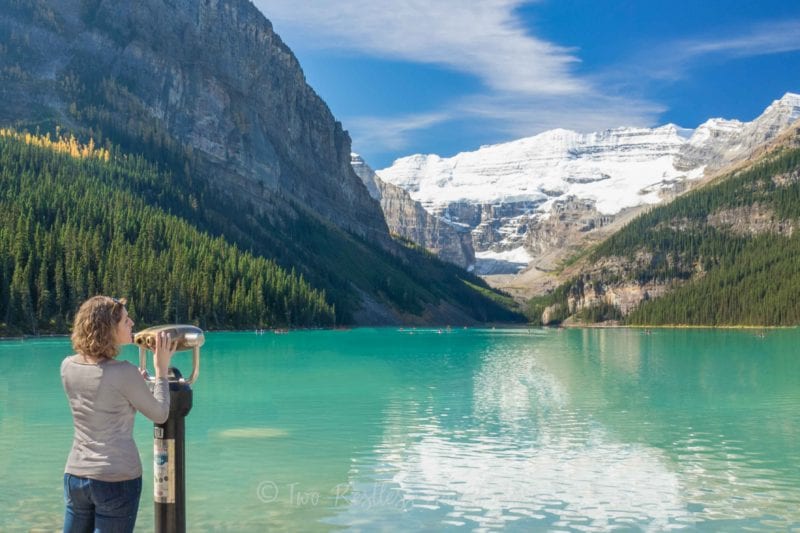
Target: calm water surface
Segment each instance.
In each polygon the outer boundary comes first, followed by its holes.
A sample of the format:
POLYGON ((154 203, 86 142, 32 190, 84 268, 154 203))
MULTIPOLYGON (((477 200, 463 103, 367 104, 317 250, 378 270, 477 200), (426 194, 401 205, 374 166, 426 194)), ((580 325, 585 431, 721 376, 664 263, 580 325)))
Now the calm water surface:
MULTIPOLYGON (((244 333, 208 333, 192 411, 187 420, 187 512, 190 531, 436 531, 459 530, 563 531, 638 530, 800 530, 800 330, 769 331, 764 339, 746 331, 658 330, 649 335, 637 330, 417 330, 363 329, 348 331, 293 332, 285 335, 244 333)), ((61 475, 72 437, 71 420, 58 375, 60 361, 70 350, 67 339, 0 342, 0 531, 58 530, 63 510, 61 475)), ((137 530, 152 531, 152 426, 140 414, 135 431, 145 467, 143 497, 137 530)), ((176 364, 187 373, 191 365, 187 354, 178 354, 176 364)), ((138 352, 128 346, 122 357, 136 362, 138 352)))

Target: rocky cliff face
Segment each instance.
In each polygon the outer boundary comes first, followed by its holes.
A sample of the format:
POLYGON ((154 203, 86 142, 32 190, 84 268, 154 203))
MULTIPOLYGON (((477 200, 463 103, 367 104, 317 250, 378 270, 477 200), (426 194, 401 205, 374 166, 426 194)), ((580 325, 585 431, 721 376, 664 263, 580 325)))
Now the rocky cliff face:
POLYGON ((466 268, 474 263, 475 257, 469 228, 455 225, 441 218, 430 214, 404 190, 381 180, 359 155, 352 154, 352 168, 361 179, 372 197, 379 201, 387 223, 391 232, 421 245, 436 254, 442 259, 466 268))
MULTIPOLYGON (((595 308, 602 304, 614 306, 624 316, 637 307, 642 301, 659 297, 663 295, 669 290, 670 286, 665 284, 647 283, 648 284, 627 283, 611 285, 593 284, 585 287, 583 291, 570 296, 568 300, 569 315, 574 315, 584 310, 595 308)), ((547 324, 551 322, 553 309, 549 308, 543 312, 542 319, 543 323, 547 324)))
POLYGON ((594 201, 572 197, 555 202, 548 217, 530 219, 526 233, 526 247, 535 256, 541 256, 556 248, 563 248, 571 243, 578 241, 581 235, 600 229, 614 222, 616 216, 599 213, 595 208, 594 201))
POLYGON ((274 32, 268 20, 248 0, 138 0, 132 3, 107 0, 3 0, 0 21, 2 95, 8 97, 0 115, 2 122, 26 126, 58 124, 94 131, 126 130, 189 152, 206 178, 218 184, 217 191, 244 199, 264 209, 306 209, 343 228, 378 242, 388 243, 388 232, 379 207, 350 167, 350 138, 306 81, 297 59, 274 32))
POLYGON ((796 229, 796 221, 788 219, 780 219, 773 210, 764 208, 758 204, 719 211, 708 215, 706 222, 709 226, 741 236, 752 236, 764 234, 773 234, 791 237, 796 229))
POLYGON ((477 272, 499 274, 516 272, 528 265, 538 265, 544 257, 549 265, 560 250, 569 250, 612 230, 620 219, 683 193, 706 172, 747 158, 800 117, 800 95, 788 94, 767 108, 760 117, 749 123, 712 119, 692 132, 670 125, 654 129, 624 128, 589 134, 557 129, 532 137, 446 158, 433 155, 415 155, 397 160, 391 167, 376 172, 382 179, 403 188, 431 214, 470 228, 475 251, 477 272), (497 268, 510 253, 516 258, 497 268), (481 265, 491 261, 491 270, 481 265))
POLYGON ((636 269, 652 263, 653 257, 649 252, 641 251, 634 258, 606 257, 587 268, 582 273, 583 282, 579 283, 570 294, 567 301, 570 314, 575 314, 585 309, 590 309, 602 303, 612 305, 619 309, 622 314, 626 315, 644 299, 657 298, 669 290, 669 284, 663 283, 650 282, 643 284, 631 281, 626 281, 611 283, 596 280, 615 278, 625 280, 630 278, 630 273, 636 269))

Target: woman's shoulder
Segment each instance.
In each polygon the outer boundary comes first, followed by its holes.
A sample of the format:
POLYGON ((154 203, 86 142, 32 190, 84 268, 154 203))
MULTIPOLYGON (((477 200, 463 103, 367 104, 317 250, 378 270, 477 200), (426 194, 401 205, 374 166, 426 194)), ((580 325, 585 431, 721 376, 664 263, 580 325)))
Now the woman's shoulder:
POLYGON ((71 366, 78 365, 86 366, 86 364, 81 361, 78 354, 72 354, 67 356, 62 360, 61 366, 62 372, 66 368, 71 366))
POLYGON ((67 367, 71 364, 73 363, 74 354, 66 357, 62 360, 60 367, 62 374, 66 368, 67 367))

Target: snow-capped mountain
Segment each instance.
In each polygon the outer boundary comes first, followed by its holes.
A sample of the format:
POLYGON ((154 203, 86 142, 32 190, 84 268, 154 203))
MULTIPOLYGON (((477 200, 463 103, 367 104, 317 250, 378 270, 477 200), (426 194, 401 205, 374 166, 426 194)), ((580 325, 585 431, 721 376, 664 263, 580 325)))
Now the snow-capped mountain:
POLYGON ((445 158, 434 155, 414 155, 396 160, 391 167, 376 172, 381 180, 403 188, 430 213, 453 225, 471 229, 478 274, 513 273, 552 249, 569 245, 571 232, 575 238, 609 224, 623 212, 640 206, 659 203, 687 189, 687 182, 702 177, 706 171, 746 157, 800 117, 800 95, 788 93, 768 107, 760 117, 748 123, 733 120, 711 119, 693 131, 670 124, 656 128, 622 128, 587 134, 561 129, 551 130, 538 135, 445 158))
POLYGON ((445 160, 435 155, 416 155, 397 160, 392 167, 377 171, 381 179, 402 187, 431 211, 442 214, 448 205, 455 202, 488 203, 532 202, 540 212, 547 212, 554 201, 571 195, 596 200, 599 212, 613 214, 623 208, 646 202, 655 203, 659 201, 657 190, 650 187, 659 182, 685 177, 687 173, 675 169, 672 161, 689 139, 681 136, 676 126, 669 125, 654 129, 623 128, 597 133, 583 134, 561 129, 548 131, 536 136, 460 154, 445 160), (639 192, 646 187, 651 189, 644 195, 639 192))

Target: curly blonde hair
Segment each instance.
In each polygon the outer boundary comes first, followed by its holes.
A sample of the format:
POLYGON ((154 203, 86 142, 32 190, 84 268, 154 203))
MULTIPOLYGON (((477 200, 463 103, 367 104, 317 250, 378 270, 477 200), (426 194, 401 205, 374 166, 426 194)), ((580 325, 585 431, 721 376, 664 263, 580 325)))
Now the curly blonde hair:
POLYGON ((119 354, 119 347, 115 339, 115 330, 122 318, 122 313, 127 301, 123 299, 117 299, 105 296, 94 296, 82 304, 75 316, 71 338, 73 347, 77 353, 91 358, 100 359, 104 358, 113 359, 119 354))

